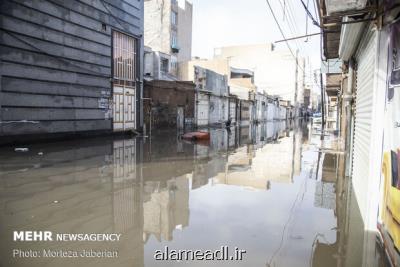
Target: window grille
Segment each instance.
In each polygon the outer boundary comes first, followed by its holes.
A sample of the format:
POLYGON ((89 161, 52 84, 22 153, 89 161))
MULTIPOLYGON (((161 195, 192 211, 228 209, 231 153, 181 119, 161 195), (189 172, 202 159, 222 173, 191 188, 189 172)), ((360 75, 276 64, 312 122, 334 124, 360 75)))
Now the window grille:
POLYGON ((136 39, 120 32, 114 31, 113 34, 113 77, 114 85, 133 87, 135 86, 136 74, 136 39))

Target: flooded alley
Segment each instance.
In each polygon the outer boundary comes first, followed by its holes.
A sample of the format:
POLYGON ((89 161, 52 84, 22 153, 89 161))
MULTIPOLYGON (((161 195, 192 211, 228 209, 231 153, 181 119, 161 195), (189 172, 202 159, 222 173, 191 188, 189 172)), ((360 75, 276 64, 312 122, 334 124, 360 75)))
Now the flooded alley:
MULTIPOLYGON (((0 173, 0 226, 2 233, 0 244, 0 266, 179 266, 183 265, 198 266, 361 266, 363 258, 362 246, 364 233, 361 215, 348 179, 343 178, 343 154, 335 149, 335 137, 327 136, 321 145, 320 135, 315 133, 310 123, 288 121, 212 130, 210 142, 196 143, 181 140, 178 133, 160 130, 151 136, 125 139, 89 139, 27 146, 28 152, 15 152, 13 147, 4 147, 0 153, 1 168, 0 173), (12 239, 14 230, 44 230, 56 233, 121 233, 120 240, 113 242, 76 241, 28 242, 15 243, 12 239), (236 248, 245 250, 242 260, 203 261, 155 260, 155 252, 168 250, 216 250, 226 245, 231 252, 236 248), (91 249, 116 251, 118 257, 103 258, 33 257, 13 257, 13 248, 26 251, 91 249)), ((377 267, 382 256, 377 248, 374 256, 377 267)))
POLYGON ((173 267, 178 266, 301 267, 400 267, 400 0, 251 0, 0 0, 0 267, 173 267))

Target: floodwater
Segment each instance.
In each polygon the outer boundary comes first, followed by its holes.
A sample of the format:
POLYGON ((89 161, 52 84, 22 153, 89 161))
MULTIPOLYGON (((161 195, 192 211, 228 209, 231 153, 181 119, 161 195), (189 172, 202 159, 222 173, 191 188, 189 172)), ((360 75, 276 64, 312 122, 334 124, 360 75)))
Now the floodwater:
MULTIPOLYGON (((151 138, 112 139, 108 138, 30 145, 28 152, 15 152, 13 148, 2 148, 0 152, 0 266, 187 266, 348 266, 362 266, 364 228, 351 185, 343 175, 343 160, 340 153, 327 154, 320 152, 320 139, 306 122, 276 122, 237 128, 211 130, 211 141, 197 144, 180 140, 177 133, 169 131, 155 133, 151 138), (230 257, 218 260, 171 260, 155 260, 156 252, 179 250, 197 251, 217 250, 226 245, 230 257), (54 241, 56 234, 79 234, 116 233, 121 235, 119 241, 54 241), (52 231, 53 241, 13 241, 13 231, 52 231), (84 250, 102 251, 107 256, 95 257, 82 256, 67 258, 84 250), (230 259, 236 249, 243 250, 241 259, 230 259)), ((380 260, 380 253, 376 249, 377 266, 380 260)))

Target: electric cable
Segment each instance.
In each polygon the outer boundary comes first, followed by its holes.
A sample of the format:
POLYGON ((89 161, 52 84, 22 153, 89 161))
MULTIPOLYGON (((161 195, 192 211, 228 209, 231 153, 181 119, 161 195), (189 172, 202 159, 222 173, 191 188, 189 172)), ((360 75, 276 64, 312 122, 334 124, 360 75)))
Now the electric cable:
POLYGON ((269 1, 270 0, 266 0, 267 4, 272 15, 275 21, 282 36, 285 41, 286 44, 289 50, 293 57, 296 61, 296 65, 303 71, 305 70, 299 65, 297 58, 293 52, 287 40, 285 39, 287 39, 279 23, 275 14, 269 1))
MULTIPOLYGON (((306 34, 307 36, 308 34, 308 17, 306 13, 306 19, 305 17, 306 21, 306 25, 305 26, 306 30, 306 34)), ((307 10, 309 5, 309 0, 307 0, 307 10)), ((305 41, 306 42, 308 42, 309 38, 308 35, 307 37, 305 41)))
POLYGON ((313 16, 306 5, 305 4, 303 0, 300 0, 307 14, 313 22, 314 25, 320 28, 321 28, 321 27, 318 22, 313 16))
POLYGON ((105 2, 103 1, 105 0, 99 0, 100 2, 107 11, 110 16, 113 17, 120 26, 129 33, 131 33, 130 29, 126 28, 126 26, 122 23, 121 23, 120 19, 113 14, 107 6, 105 2))
MULTIPOLYGON (((289 30, 292 35, 292 36, 296 36, 299 31, 299 28, 298 30, 297 25, 294 21, 294 17, 289 1, 286 5, 286 1, 284 0, 284 3, 282 4, 281 0, 278 0, 279 3, 281 7, 285 12, 285 17, 287 17, 287 25, 289 30), (287 9, 287 13, 286 11, 287 9)), ((294 40, 294 43, 299 51, 300 49, 301 51, 300 46, 298 40, 294 40)))

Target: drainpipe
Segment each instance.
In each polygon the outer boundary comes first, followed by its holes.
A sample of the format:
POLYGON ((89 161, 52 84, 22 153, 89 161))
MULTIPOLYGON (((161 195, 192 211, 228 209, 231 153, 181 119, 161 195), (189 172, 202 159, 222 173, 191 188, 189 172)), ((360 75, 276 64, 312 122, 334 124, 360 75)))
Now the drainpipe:
POLYGON ((348 80, 347 89, 343 96, 343 104, 345 105, 346 119, 346 126, 345 124, 346 131, 345 142, 346 156, 347 154, 346 161, 346 168, 345 172, 346 176, 350 176, 350 168, 352 164, 352 154, 351 154, 353 126, 352 123, 352 107, 353 95, 354 73, 354 61, 352 58, 349 62, 348 80))
POLYGON ((198 111, 198 95, 197 84, 195 89, 194 96, 195 96, 194 103, 194 121, 192 125, 195 127, 196 130, 198 127, 198 113, 197 115, 198 111))

